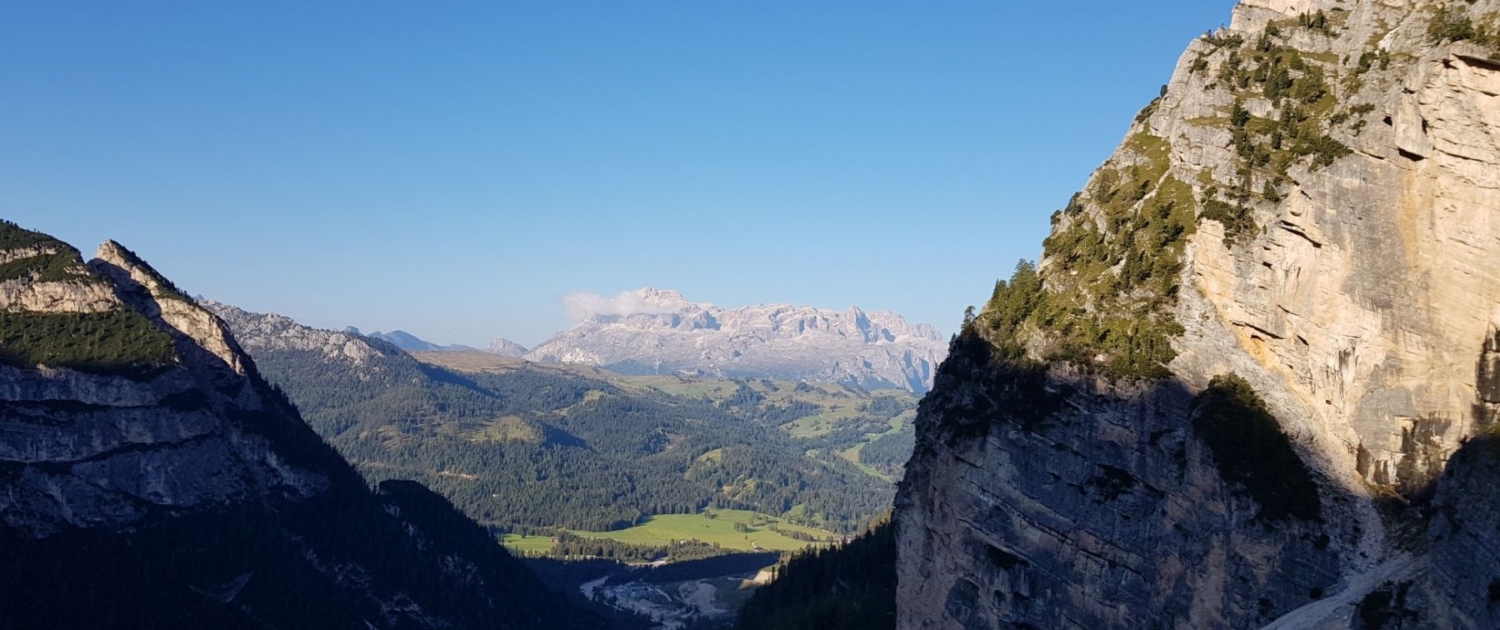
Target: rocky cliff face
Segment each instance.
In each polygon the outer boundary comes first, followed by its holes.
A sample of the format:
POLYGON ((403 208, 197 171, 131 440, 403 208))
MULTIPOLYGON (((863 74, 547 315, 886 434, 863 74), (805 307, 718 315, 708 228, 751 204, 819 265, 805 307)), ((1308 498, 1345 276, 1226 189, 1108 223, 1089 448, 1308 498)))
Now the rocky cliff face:
POLYGON ((581 363, 634 374, 691 372, 703 375, 836 382, 870 389, 895 387, 924 393, 931 384, 933 370, 943 356, 945 345, 931 325, 909 325, 900 315, 886 311, 866 313, 854 306, 844 312, 780 304, 728 309, 690 302, 676 292, 644 289, 626 295, 631 308, 589 313, 576 327, 558 334, 530 351, 524 358, 535 361, 581 363))
POLYGON ((510 627, 571 627, 588 623, 563 620, 546 602, 558 602, 519 563, 504 554, 485 530, 466 520, 443 500, 412 484, 386 483, 377 494, 305 425, 284 396, 264 382, 221 320, 189 299, 127 249, 110 241, 87 266, 73 248, 44 235, 0 223, 0 551, 0 628, 87 627, 355 628, 510 627))
POLYGON ((961 337, 922 408, 917 449, 898 499, 902 628, 1203 628, 1494 627, 1496 536, 1483 482, 1482 456, 1454 457, 1467 437, 1487 434, 1496 417, 1496 331, 1500 317, 1500 81, 1496 29, 1500 2, 1245 0, 1235 10, 1231 26, 1191 43, 1162 97, 1143 110, 1118 150, 1067 208, 1057 213, 1039 268, 1019 270, 961 337))

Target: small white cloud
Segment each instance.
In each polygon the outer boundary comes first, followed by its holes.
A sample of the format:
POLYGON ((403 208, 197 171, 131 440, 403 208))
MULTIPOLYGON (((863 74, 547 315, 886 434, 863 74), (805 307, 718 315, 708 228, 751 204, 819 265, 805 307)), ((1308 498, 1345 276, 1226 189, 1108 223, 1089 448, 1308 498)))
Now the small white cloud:
POLYGON ((660 314, 674 312, 675 308, 649 301, 639 292, 623 292, 613 297, 607 297, 587 292, 574 292, 563 297, 561 301, 568 318, 572 321, 582 321, 588 319, 604 317, 620 317, 643 314, 660 314))

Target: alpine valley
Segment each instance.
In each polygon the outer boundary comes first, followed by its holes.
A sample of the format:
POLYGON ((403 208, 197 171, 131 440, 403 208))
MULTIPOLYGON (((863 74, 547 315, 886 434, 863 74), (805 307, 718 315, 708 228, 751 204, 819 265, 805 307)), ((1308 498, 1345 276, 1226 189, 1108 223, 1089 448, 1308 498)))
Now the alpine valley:
POLYGON ((502 338, 485 351, 428 343, 405 333, 334 332, 187 296, 126 248, 108 241, 88 264, 67 243, 5 223, 0 239, 0 630, 44 628, 738 628, 742 630, 1492 630, 1500 627, 1500 71, 1500 0, 1240 0, 1228 24, 1191 41, 1159 97, 1137 113, 1115 151, 1052 219, 1039 261, 993 265, 1001 280, 949 341, 894 314, 768 304, 728 310, 655 289, 573 300, 577 325, 529 350, 502 338))
POLYGON ((864 391, 836 384, 679 376, 629 376, 587 366, 534 363, 478 351, 430 351, 409 353, 379 339, 303 326, 283 316, 257 314, 214 302, 203 303, 225 322, 270 381, 283 388, 314 428, 371 479, 414 479, 438 491, 479 521, 511 532, 555 534, 559 529, 607 532, 642 524, 653 515, 696 514, 708 508, 749 510, 824 531, 823 536, 856 532, 891 504, 894 483, 912 447, 915 398, 903 390, 864 391))

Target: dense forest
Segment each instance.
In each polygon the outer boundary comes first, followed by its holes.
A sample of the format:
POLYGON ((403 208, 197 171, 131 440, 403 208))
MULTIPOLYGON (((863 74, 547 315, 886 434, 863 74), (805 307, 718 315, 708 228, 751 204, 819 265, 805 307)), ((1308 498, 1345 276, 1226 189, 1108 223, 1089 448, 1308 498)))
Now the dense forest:
POLYGON ((555 544, 549 552, 534 555, 534 557, 549 557, 567 560, 593 559, 603 559, 629 563, 647 563, 669 559, 675 562, 697 560, 725 555, 730 552, 719 545, 694 540, 680 541, 660 546, 628 544, 605 538, 582 537, 564 532, 554 535, 555 544))
POLYGON ((737 630, 879 630, 896 628, 896 551, 894 522, 886 520, 841 547, 808 551, 793 557, 784 565, 777 568, 776 580, 759 588, 741 611, 737 630))
POLYGON ((812 386, 741 380, 728 396, 708 397, 624 388, 609 380, 544 369, 518 369, 502 373, 460 372, 422 363, 383 341, 360 338, 378 353, 360 362, 333 360, 322 350, 248 346, 262 372, 286 391, 310 424, 371 480, 415 479, 438 491, 479 521, 503 531, 531 533, 569 529, 599 531, 633 526, 652 514, 696 513, 706 508, 749 509, 800 524, 850 534, 889 505, 895 489, 890 478, 910 451, 910 426, 893 431, 893 418, 911 410, 913 400, 847 390, 848 408, 859 410, 830 425, 798 434, 781 426, 819 413, 818 406, 790 399, 787 391, 812 386), (839 455, 873 436, 870 464, 839 455), (773 390, 783 402, 768 402, 764 393, 773 390))

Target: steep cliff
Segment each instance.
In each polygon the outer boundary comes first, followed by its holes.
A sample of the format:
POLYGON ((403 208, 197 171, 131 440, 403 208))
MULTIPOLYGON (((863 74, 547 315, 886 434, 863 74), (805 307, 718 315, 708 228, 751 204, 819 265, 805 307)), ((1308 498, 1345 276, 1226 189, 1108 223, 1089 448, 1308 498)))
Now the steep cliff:
POLYGON ((1500 1, 1243 0, 1229 26, 1192 42, 1161 97, 1142 110, 1117 151, 1054 219, 1040 265, 1018 267, 956 341, 919 415, 917 449, 897 498, 901 628, 1134 628, 1493 627, 1497 552, 1482 454, 1455 457, 1467 437, 1487 434, 1497 417, 1500 305, 1500 102, 1500 1))
POLYGON ((0 559, 0 628, 283 628, 590 627, 587 619, 571 620, 537 578, 444 500, 409 482, 386 482, 375 492, 309 428, 282 394, 264 382, 221 320, 196 304, 127 249, 107 242, 87 265, 75 249, 48 236, 0 223, 0 559))

